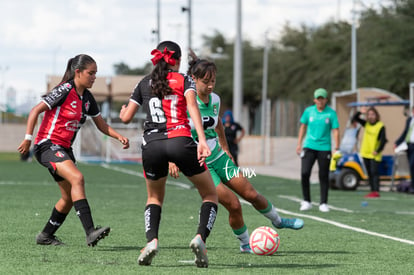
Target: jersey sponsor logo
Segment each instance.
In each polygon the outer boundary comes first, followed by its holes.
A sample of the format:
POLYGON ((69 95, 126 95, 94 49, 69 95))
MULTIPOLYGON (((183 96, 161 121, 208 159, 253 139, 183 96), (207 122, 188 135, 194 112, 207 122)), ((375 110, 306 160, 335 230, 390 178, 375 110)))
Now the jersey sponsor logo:
POLYGON ((170 84, 175 84, 179 82, 175 79, 170 79, 168 80, 170 84))
MULTIPOLYGON (((180 129, 184 129, 187 127, 184 125, 178 125, 174 127, 172 127, 167 129, 167 132, 170 131, 178 130, 180 129)), ((168 134, 169 133, 164 133, 164 134, 168 134)))
POLYGON ((72 101, 70 104, 72 108, 76 109, 77 107, 77 101, 72 101))
POLYGON ((55 154, 56 157, 63 158, 65 155, 63 152, 59 151, 58 150, 55 154))
POLYGON ((77 131, 79 126, 79 122, 77 120, 73 120, 71 121, 67 121, 69 122, 65 123, 65 126, 68 131, 73 131, 73 132, 77 131))
POLYGON ((202 118, 202 122, 204 130, 208 129, 214 126, 215 122, 215 119, 213 117, 209 116, 203 116, 202 118))
POLYGON ((61 97, 64 92, 66 92, 70 91, 72 87, 71 84, 67 83, 64 84, 59 86, 54 89, 44 97, 46 101, 50 103, 61 97))

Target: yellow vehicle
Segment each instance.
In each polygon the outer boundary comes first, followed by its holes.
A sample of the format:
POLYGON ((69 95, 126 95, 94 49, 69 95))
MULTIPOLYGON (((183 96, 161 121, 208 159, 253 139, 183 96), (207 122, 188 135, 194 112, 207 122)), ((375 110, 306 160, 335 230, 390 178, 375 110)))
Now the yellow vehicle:
MULTIPOLYGON (((355 149, 358 138, 359 126, 353 125, 353 127, 348 127, 345 131, 340 147, 340 151, 335 153, 332 157, 330 167, 330 187, 334 189, 352 190, 356 190, 360 183, 368 181, 368 175, 362 158, 355 149)), ((400 181, 410 179, 410 175, 409 171, 408 162, 405 152, 399 152, 392 155, 383 155, 382 160, 379 166, 380 181, 392 181, 391 190, 393 189, 395 180, 400 181)), ((351 107, 370 106, 392 106, 399 105, 408 106, 409 102, 407 99, 402 101, 386 102, 352 102, 347 105, 351 107)), ((355 108, 352 108, 350 117, 352 117, 355 108)))

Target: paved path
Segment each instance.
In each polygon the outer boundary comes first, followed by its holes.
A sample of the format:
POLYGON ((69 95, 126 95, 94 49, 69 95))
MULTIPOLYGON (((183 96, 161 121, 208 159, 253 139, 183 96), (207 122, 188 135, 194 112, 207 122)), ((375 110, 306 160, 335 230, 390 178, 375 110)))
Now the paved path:
MULTIPOLYGON (((247 167, 255 170, 256 174, 260 174, 285 178, 290 179, 300 180, 301 159, 296 153, 297 138, 293 137, 288 137, 284 138, 278 138, 274 145, 272 149, 272 156, 271 165, 248 165, 247 167)), ((319 182, 318 177, 318 165, 316 162, 312 170, 311 182, 319 182)), ((243 167, 243 164, 240 165, 243 167)))

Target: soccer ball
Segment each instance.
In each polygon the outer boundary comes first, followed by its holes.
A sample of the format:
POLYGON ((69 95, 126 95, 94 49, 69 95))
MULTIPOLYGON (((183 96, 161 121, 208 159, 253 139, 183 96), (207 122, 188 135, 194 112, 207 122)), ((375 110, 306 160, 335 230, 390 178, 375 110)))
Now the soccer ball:
POLYGON ((280 242, 280 238, 277 232, 273 229, 266 226, 262 226, 255 229, 250 236, 249 243, 252 250, 254 254, 259 255, 273 255, 277 250, 279 246, 280 242))

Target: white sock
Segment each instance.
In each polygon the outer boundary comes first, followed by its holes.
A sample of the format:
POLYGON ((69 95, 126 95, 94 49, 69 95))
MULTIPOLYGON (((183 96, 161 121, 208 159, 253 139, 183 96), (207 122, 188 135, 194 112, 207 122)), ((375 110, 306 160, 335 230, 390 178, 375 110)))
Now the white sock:
POLYGON ((278 225, 281 223, 281 218, 278 214, 276 210, 272 204, 271 205, 271 210, 269 212, 265 213, 262 214, 267 218, 272 221, 273 224, 278 225))
POLYGON ((246 231, 245 231, 239 235, 235 234, 235 235, 240 242, 240 246, 246 245, 249 244, 249 234, 247 228, 246 231))

